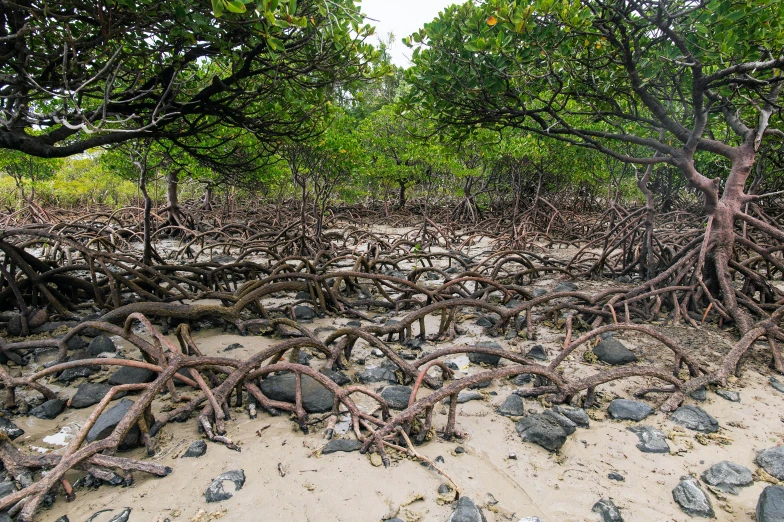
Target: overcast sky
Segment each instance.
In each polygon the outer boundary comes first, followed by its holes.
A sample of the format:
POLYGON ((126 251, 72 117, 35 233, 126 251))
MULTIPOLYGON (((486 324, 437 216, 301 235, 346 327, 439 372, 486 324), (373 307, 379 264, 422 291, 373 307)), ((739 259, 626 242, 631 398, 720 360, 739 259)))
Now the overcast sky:
POLYGON ((410 64, 411 49, 403 45, 400 40, 416 31, 426 23, 432 21, 443 8, 454 3, 463 3, 463 0, 456 1, 452 0, 361 0, 362 12, 375 21, 371 20, 367 21, 376 27, 376 36, 386 40, 388 32, 394 32, 395 40, 391 50, 394 64, 407 68, 410 64))

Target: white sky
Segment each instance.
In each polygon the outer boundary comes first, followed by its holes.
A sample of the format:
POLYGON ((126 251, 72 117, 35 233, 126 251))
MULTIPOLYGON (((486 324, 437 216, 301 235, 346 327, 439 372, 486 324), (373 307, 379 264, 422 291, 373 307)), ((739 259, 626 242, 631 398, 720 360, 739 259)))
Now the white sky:
POLYGON ((361 11, 373 20, 366 21, 377 28, 375 37, 386 39, 389 32, 394 32, 395 40, 390 49, 393 63, 402 67, 410 66, 410 57, 413 50, 402 44, 401 39, 408 36, 419 29, 426 23, 432 21, 443 8, 454 3, 463 3, 463 0, 361 0, 361 11))

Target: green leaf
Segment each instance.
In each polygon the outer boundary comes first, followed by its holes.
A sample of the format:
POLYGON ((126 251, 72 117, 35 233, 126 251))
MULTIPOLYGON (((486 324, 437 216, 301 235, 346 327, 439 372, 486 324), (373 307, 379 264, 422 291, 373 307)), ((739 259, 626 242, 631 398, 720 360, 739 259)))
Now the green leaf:
POLYGON ((246 8, 244 4, 238 0, 233 0, 226 3, 226 7, 229 12, 236 13, 246 13, 246 8))

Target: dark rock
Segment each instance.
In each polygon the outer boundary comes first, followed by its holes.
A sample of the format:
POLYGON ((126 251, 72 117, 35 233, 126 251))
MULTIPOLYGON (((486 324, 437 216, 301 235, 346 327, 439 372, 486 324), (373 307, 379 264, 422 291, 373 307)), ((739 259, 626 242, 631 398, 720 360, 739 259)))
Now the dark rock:
POLYGON ((69 351, 74 351, 81 350, 88 347, 90 345, 80 336, 75 334, 67 343, 67 347, 69 351))
MULTIPOLYGON (((333 394, 326 388, 317 381, 304 374, 301 381, 302 385, 302 403, 305 410, 309 413, 323 413, 331 410, 333 403, 333 394)), ((269 399, 292 403, 295 403, 295 395, 296 379, 294 374, 288 373, 285 374, 269 376, 262 381, 260 389, 269 399)))
POLYGON ((459 371, 459 368, 457 364, 451 361, 448 361, 445 363, 447 367, 455 371, 459 371))
MULTIPOLYGON (((108 394, 112 386, 104 383, 83 383, 77 388, 77 392, 71 399, 70 406, 77 409, 84 408, 97 404, 108 394)), ((116 399, 122 398, 126 393, 120 392, 113 397, 116 399)))
POLYGON ((701 386, 690 393, 690 397, 698 401, 703 402, 707 399, 707 390, 705 386, 701 386))
POLYGON ((718 431, 719 426, 717 420, 711 416, 701 408, 693 405, 686 405, 680 407, 672 413, 670 420, 680 425, 692 430, 705 433, 714 433, 718 431))
POLYGON ((22 324, 21 315, 17 314, 13 314, 10 318, 7 324, 6 329, 7 333, 9 337, 17 337, 21 336, 23 331, 22 324))
POLYGON ((542 345, 536 345, 527 352, 526 356, 530 358, 543 361, 547 361, 548 357, 542 345))
POLYGON ((40 419, 45 419, 49 420, 54 419, 66 409, 66 401, 59 399, 51 399, 34 408, 29 411, 29 415, 36 417, 40 419))
POLYGON ((623 522, 623 519, 618 509, 610 499, 601 499, 592 507, 592 512, 600 514, 603 522, 623 522))
POLYGON ((476 325, 481 326, 479 327, 489 328, 493 327, 495 323, 491 318, 483 316, 484 317, 479 317, 476 321, 476 325))
POLYGON ((555 451, 561 448, 566 441, 567 435, 564 429, 555 418, 542 414, 535 414, 522 418, 516 424, 516 429, 523 441, 529 441, 539 445, 550 451, 555 451))
MULTIPOLYGON (((458 394, 457 401, 458 404, 462 404, 468 402, 476 400, 483 400, 484 396, 478 392, 465 390, 461 390, 458 394)), ((449 404, 451 397, 446 397, 443 402, 443 404, 449 404)))
POLYGON ((0 499, 1 499, 17 491, 16 483, 11 480, 0 483, 0 499))
POLYGON ((310 292, 306 291, 300 291, 295 295, 295 299, 298 300, 311 300, 311 296, 310 292))
MULTIPOLYGON (((8 513, 0 513, 0 522, 12 522, 12 519, 6 514, 8 513)), ((55 520, 55 522, 70 522, 70 521, 67 515, 64 515, 55 520)))
POLYGON ((735 391, 721 389, 716 390, 716 394, 726 400, 733 402, 741 402, 741 399, 739 393, 735 391))
POLYGON ((442 495, 443 495, 447 494, 451 492, 451 489, 447 484, 443 483, 439 485, 438 489, 438 493, 442 495))
POLYGON ((471 390, 485 388, 489 387, 492 383, 492 380, 485 380, 487 381, 482 381, 469 385, 469 389, 473 389, 471 390))
POLYGON ((624 284, 630 283, 632 278, 627 275, 623 275, 616 278, 615 277, 615 281, 624 284))
POLYGON ((523 398, 516 394, 512 393, 507 398, 498 408, 496 411, 500 414, 506 416, 522 416, 525 414, 523 398))
POLYGON ((393 384, 397 384, 398 380, 396 373, 397 366, 387 360, 379 366, 372 368, 365 369, 357 374, 357 377, 361 383, 365 384, 375 382, 388 382, 393 384))
POLYGON ((703 482, 720 490, 734 495, 738 495, 738 488, 748 486, 753 483, 753 477, 751 471, 746 467, 727 461, 722 461, 712 466, 701 475, 703 482))
MULTIPOLYGON (((135 403, 129 399, 124 398, 113 407, 103 412, 89 431, 86 438, 88 443, 107 438, 135 403)), ((134 447, 138 444, 140 435, 138 426, 134 426, 128 433, 125 438, 119 449, 126 450, 134 447)), ((148 427, 154 423, 154 419, 150 418, 147 421, 148 427)))
POLYGON ((108 522, 128 522, 132 508, 126 507, 118 514, 109 519, 108 522))
POLYGON ((558 285, 553 289, 553 293, 566 292, 574 292, 578 290, 578 286, 573 283, 569 282, 565 282, 558 285))
POLYGON ((361 321, 355 320, 351 320, 353 321, 348 321, 346 324, 347 327, 360 328, 362 325, 361 321))
POLYGON ((312 320, 316 315, 315 311, 310 307, 301 305, 294 307, 294 315, 297 320, 312 320))
POLYGON ((640 442, 635 446, 641 451, 645 453, 669 453, 670 449, 664 433, 650 426, 633 426, 626 429, 638 436, 640 442))
POLYGON ((572 407, 566 406, 553 406, 553 411, 554 411, 564 416, 580 427, 588 428, 590 424, 588 414, 581 408, 572 407))
POLYGON ((465 453, 465 449, 461 446, 457 446, 455 449, 455 454, 461 454, 465 453))
POLYGON ((536 288, 532 290, 532 293, 533 297, 539 297, 544 295, 548 293, 549 292, 545 289, 541 288, 536 288))
POLYGON ((427 342, 417 337, 415 337, 405 341, 403 344, 407 346, 413 350, 422 350, 426 343, 427 342))
POLYGON ((603 340, 608 339, 614 337, 619 333, 615 331, 606 331, 608 332, 604 332, 599 335, 599 338, 603 340))
MULTIPOLYGON (((491 366, 497 366, 500 360, 500 355, 481 353, 468 353, 469 362, 476 364, 485 364, 491 366)), ((504 349, 499 344, 491 341, 485 341, 474 344, 477 347, 486 348, 501 351, 504 349)))
POLYGON ((116 351, 116 347, 113 341, 108 337, 104 335, 99 335, 92 340, 87 348, 88 352, 91 356, 96 356, 102 354, 100 353, 115 352, 116 351))
POLYGON ((197 458, 202 456, 206 453, 207 449, 207 443, 203 440, 198 440, 193 442, 182 456, 182 458, 197 458))
POLYGON ((322 454, 328 454, 340 452, 352 452, 359 451, 363 444, 361 441, 354 439, 331 439, 324 447, 321 451, 322 454))
POLYGON ((393 409, 402 410, 407 408, 412 391, 412 387, 397 385, 387 387, 381 392, 381 397, 386 400, 389 407, 393 409))
POLYGON ((612 472, 608 474, 608 479, 620 482, 626 481, 624 476, 620 474, 615 472, 612 472))
POLYGON ((756 509, 756 522, 784 522, 784 486, 767 486, 763 491, 759 498, 756 509))
POLYGON ((69 368, 63 371, 58 375, 57 379, 64 383, 68 383, 80 378, 85 378, 98 372, 99 368, 95 366, 83 366, 81 367, 69 368))
POLYGON ((533 374, 519 374, 512 379, 513 384, 518 386, 522 386, 529 383, 533 381, 535 377, 533 374))
POLYGON ((654 409, 649 405, 643 402, 623 399, 614 399, 607 410, 611 417, 617 420, 627 420, 640 421, 653 413, 654 409))
POLYGON ((784 393, 784 383, 782 383, 775 377, 770 377, 770 381, 769 381, 772 387, 776 390, 782 393, 784 393))
POLYGON ((550 417, 554 419, 563 429, 567 436, 573 434, 576 430, 577 425, 566 417, 552 410, 545 410, 542 414, 550 417))
POLYGON ((451 515, 447 520, 447 522, 487 522, 482 511, 469 497, 463 496, 458 499, 455 505, 455 509, 451 515))
POLYGON ((237 343, 231 343, 223 350, 226 351, 232 351, 237 349, 241 349, 245 348, 243 344, 237 343))
POLYGON ((17 426, 11 421, 4 417, 0 417, 0 431, 4 433, 12 440, 16 439, 25 433, 22 429, 17 426))
POLYGON ((208 503, 218 502, 226 500, 232 497, 233 493, 224 490, 224 482, 231 481, 235 487, 235 492, 241 490, 244 485, 246 478, 243 469, 225 472, 214 479, 205 492, 205 498, 208 503))
POLYGON ((328 368, 321 368, 320 372, 338 385, 341 386, 351 383, 351 379, 347 375, 342 372, 338 371, 334 371, 328 368))
POLYGON ((301 349, 298 353, 297 363, 305 366, 309 366, 310 362, 313 358, 314 357, 307 352, 301 349))
POLYGON ((128 366, 123 366, 110 376, 107 382, 112 385, 137 384, 152 382, 157 376, 156 372, 143 368, 139 368, 128 366))
POLYGON ((779 480, 784 480, 784 446, 777 446, 775 447, 766 449, 760 452, 757 456, 755 462, 769 474, 779 480))
POLYGON ((634 353, 624 346, 621 342, 614 338, 609 338, 601 341, 594 347, 593 352, 599 360, 607 364, 614 365, 621 365, 634 362, 638 360, 634 353))
POLYGON ((715 514, 710 501, 708 497, 695 479, 686 476, 672 491, 673 498, 685 513, 689 515, 705 518, 713 518, 715 514))

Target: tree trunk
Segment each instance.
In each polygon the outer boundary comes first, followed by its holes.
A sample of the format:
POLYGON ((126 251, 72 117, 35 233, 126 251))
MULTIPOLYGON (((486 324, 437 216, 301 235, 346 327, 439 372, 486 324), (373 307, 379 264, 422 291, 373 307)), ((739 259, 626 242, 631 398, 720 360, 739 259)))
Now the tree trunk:
POLYGON ((180 220, 180 209, 178 199, 178 174, 176 170, 173 170, 168 172, 166 176, 167 188, 166 197, 168 216, 167 225, 173 226, 177 226, 181 225, 180 220))
POLYGON ((152 264, 151 226, 151 213, 153 202, 148 193, 146 187, 146 177, 143 173, 140 179, 139 186, 144 199, 143 222, 143 263, 148 266, 152 264))
POLYGON ((401 210, 405 207, 406 203, 406 183, 403 181, 398 181, 399 187, 399 201, 397 209, 401 210))
POLYGON ((213 206, 214 188, 211 182, 210 184, 207 185, 204 196, 204 200, 201 206, 201 210, 208 211, 213 210, 213 206))

